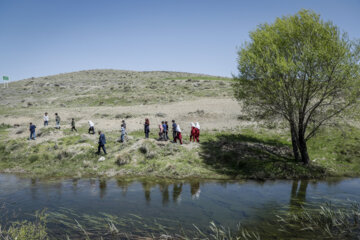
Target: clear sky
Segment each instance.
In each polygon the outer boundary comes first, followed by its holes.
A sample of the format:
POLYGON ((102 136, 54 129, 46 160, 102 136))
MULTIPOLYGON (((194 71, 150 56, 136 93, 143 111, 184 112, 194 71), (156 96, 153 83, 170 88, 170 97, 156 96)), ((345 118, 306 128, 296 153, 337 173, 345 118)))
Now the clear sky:
POLYGON ((7 75, 13 80, 91 69, 114 69, 147 71, 154 70, 176 71, 200 73, 222 76, 229 76, 236 72, 236 51, 248 38, 248 33, 263 22, 273 22, 275 18, 295 13, 301 9, 312 9, 321 15, 324 20, 331 20, 349 35, 351 39, 360 38, 360 0, 251 0, 245 1, 233 0, 101 0, 0 0, 0 75, 7 75))

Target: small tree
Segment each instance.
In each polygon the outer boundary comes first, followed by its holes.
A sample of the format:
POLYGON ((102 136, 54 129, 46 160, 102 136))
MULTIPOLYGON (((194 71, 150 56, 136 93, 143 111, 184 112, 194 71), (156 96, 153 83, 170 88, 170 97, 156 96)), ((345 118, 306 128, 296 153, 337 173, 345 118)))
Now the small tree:
POLYGON ((330 22, 325 22, 321 20, 319 15, 307 10, 302 10, 293 16, 279 18, 272 24, 262 24, 254 31, 250 33, 250 39, 238 53, 238 65, 239 75, 235 79, 234 89, 236 98, 243 103, 245 110, 254 115, 272 118, 279 116, 288 122, 291 135, 294 156, 297 161, 301 159, 304 164, 310 163, 307 148, 307 142, 325 122, 356 103, 359 97, 360 74, 359 69, 359 44, 349 41, 346 34, 342 34, 338 28, 330 22))

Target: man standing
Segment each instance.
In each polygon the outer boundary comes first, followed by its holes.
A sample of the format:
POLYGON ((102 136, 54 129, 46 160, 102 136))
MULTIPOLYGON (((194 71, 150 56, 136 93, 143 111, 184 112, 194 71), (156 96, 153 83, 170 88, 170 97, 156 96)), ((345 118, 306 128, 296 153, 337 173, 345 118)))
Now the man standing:
POLYGON ((55 113, 55 115, 56 127, 54 128, 59 129, 60 129, 60 120, 61 120, 58 114, 59 113, 55 113))
POLYGON ((29 132, 30 130, 30 135, 29 140, 35 140, 36 139, 35 130, 36 126, 31 123, 30 122, 29 132))
POLYGON ((100 131, 98 131, 99 135, 98 148, 97 154, 100 154, 101 148, 102 148, 105 155, 107 154, 105 146, 106 143, 105 134, 100 131))
POLYGON ((172 120, 172 124, 173 138, 174 143, 175 141, 176 135, 177 135, 176 131, 177 125, 175 122, 175 120, 172 120))

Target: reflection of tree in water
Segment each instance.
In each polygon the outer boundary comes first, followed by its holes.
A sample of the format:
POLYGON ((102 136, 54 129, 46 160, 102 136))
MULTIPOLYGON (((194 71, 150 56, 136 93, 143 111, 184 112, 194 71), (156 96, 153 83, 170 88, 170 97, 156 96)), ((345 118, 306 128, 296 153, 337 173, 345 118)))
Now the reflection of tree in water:
POLYGON ((162 203, 163 205, 167 205, 169 201, 169 193, 168 186, 170 186, 166 183, 160 183, 159 186, 160 190, 162 193, 162 203))
POLYGON ((177 202, 180 195, 181 195, 182 189, 183 184, 181 183, 179 184, 173 184, 173 201, 176 202, 177 202))
POLYGON ((106 180, 102 179, 100 179, 99 182, 100 194, 100 198, 102 198, 106 195, 106 191, 107 185, 106 180))
POLYGON ((307 180, 303 180, 299 181, 298 180, 294 180, 292 184, 291 194, 290 199, 290 209, 291 211, 296 210, 303 206, 306 201, 306 194, 308 183, 308 181, 307 180), (300 181, 300 185, 299 183, 300 181))
POLYGON ((191 182, 190 185, 192 198, 194 198, 198 199, 200 196, 200 182, 191 182))

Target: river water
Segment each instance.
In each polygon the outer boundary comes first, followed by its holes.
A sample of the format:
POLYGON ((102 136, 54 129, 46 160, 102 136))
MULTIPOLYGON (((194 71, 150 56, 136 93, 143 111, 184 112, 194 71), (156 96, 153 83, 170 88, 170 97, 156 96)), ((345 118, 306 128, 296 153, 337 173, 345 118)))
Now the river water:
POLYGON ((94 234, 93 236, 104 234, 107 230, 109 223, 113 223, 120 231, 136 235, 161 232, 171 233, 183 231, 184 233, 194 230, 193 224, 206 232, 211 221, 234 229, 239 222, 249 226, 260 227, 265 220, 274 221, 274 215, 288 212, 304 205, 315 206, 321 203, 328 202, 335 204, 345 204, 351 201, 360 201, 360 179, 335 179, 324 181, 293 181, 283 180, 259 182, 255 181, 198 181, 194 180, 176 181, 133 179, 95 179, 40 180, 25 178, 16 175, 0 174, 0 224, 4 226, 15 220, 32 219, 35 211, 45 209, 48 216, 48 226, 51 237, 64 239, 67 235, 75 237, 81 237, 81 231, 78 227, 76 221, 85 229, 94 234))

